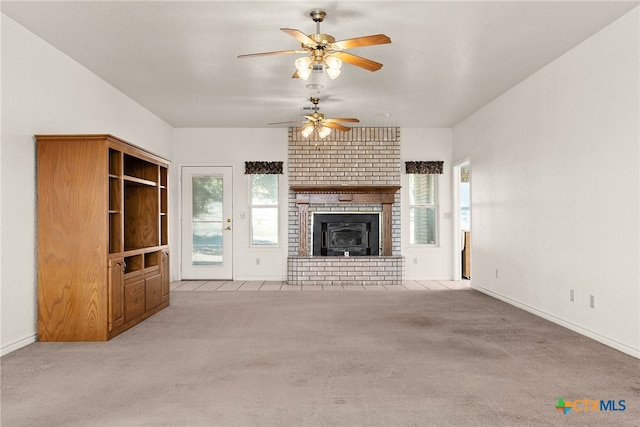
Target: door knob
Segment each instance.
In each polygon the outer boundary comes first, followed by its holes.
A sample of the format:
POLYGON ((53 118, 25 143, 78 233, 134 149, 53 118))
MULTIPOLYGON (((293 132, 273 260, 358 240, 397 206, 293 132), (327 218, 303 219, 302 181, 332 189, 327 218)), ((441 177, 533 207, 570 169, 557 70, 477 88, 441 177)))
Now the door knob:
POLYGON ((229 223, 232 221, 231 218, 228 218, 227 221, 229 223))
POLYGON ((229 226, 224 229, 226 230, 231 230, 231 227, 229 226))

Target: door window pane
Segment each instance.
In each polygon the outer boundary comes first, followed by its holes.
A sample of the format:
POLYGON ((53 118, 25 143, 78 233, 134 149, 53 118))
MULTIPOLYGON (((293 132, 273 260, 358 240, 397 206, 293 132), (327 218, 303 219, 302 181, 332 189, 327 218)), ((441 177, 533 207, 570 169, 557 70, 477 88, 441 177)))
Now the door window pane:
POLYGON ((223 193, 223 179, 219 177, 192 177, 192 228, 193 232, 192 239, 192 265, 221 264, 223 260, 223 253, 222 249, 223 237, 222 231, 223 227, 222 199, 223 193))
POLYGON ((223 260, 222 241, 223 237, 222 230, 222 223, 206 222, 193 222, 193 240, 192 265, 203 265, 220 264, 223 260))
POLYGON ((192 205, 193 219, 199 221, 222 221, 222 215, 223 178, 219 177, 192 177, 192 205))

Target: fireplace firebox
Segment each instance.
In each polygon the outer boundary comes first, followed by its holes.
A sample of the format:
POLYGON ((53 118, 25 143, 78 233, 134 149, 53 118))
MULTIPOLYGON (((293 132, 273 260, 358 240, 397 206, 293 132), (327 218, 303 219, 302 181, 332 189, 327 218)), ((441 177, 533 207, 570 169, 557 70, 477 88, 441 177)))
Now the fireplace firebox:
POLYGON ((313 256, 365 256, 380 255, 380 222, 378 213, 316 213, 313 217, 313 256))

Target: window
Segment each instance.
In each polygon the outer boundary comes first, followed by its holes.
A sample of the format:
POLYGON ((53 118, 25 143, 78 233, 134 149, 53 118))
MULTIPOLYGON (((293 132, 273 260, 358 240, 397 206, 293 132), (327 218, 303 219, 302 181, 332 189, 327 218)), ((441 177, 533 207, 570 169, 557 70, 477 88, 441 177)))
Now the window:
POLYGON ((436 190, 437 186, 437 174, 408 174, 409 178, 409 199, 410 221, 410 244, 421 245, 435 245, 437 242, 437 194, 436 190))
POLYGON ((459 186, 460 213, 460 230, 470 231, 470 182, 461 182, 459 186))
POLYGON ((251 245, 259 246, 272 245, 278 245, 279 227, 279 197, 278 192, 279 174, 252 174, 250 177, 250 199, 251 233, 251 245))

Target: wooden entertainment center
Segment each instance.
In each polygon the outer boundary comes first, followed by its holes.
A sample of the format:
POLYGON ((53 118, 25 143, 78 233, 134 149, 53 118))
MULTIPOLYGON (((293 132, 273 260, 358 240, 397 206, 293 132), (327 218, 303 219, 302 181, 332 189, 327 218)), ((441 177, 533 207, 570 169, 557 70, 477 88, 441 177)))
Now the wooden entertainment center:
POLYGON ((37 135, 37 180, 38 336, 40 341, 106 341, 133 326, 169 305, 168 189, 168 161, 111 135, 37 135))

